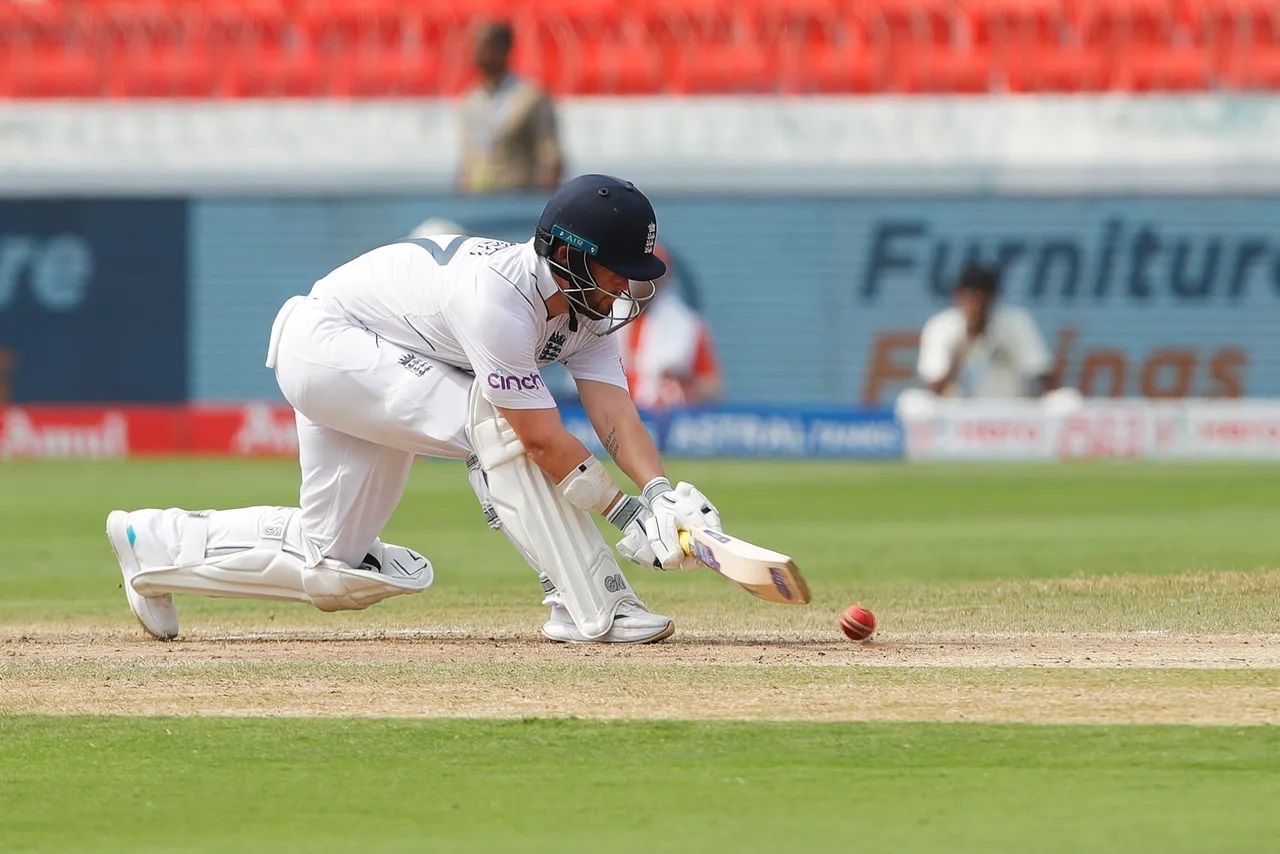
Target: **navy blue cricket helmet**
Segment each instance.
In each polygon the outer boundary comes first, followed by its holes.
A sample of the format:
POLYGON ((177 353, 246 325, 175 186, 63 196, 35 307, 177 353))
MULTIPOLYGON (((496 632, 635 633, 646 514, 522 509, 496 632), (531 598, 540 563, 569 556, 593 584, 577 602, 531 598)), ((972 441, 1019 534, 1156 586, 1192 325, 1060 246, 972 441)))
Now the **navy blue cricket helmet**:
POLYGON ((592 319, 612 321, 604 334, 615 331, 635 319, 655 294, 654 282, 666 273, 666 264, 653 254, 657 234, 656 215, 647 197, 630 182, 606 175, 588 174, 571 179, 556 191, 545 206, 535 232, 535 250, 555 271, 569 281, 564 291, 571 303, 571 323, 577 324, 572 312, 579 311, 592 319), (591 275, 587 262, 589 256, 605 268, 632 281, 623 314, 605 315, 592 308, 585 298, 593 290, 602 290, 591 275), (567 263, 562 264, 553 257, 559 244, 568 246, 567 263))

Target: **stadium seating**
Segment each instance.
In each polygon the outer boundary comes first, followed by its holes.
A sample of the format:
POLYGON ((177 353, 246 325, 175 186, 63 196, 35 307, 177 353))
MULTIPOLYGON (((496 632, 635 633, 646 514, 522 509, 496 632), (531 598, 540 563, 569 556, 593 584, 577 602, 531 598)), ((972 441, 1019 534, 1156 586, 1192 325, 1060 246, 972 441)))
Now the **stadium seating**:
POLYGON ((549 5, 504 0, 6 0, 0 3, 0 97, 354 97, 452 95, 471 82, 469 35, 476 20, 503 18, 513 21, 517 36, 516 65, 558 94, 923 93, 1280 90, 1280 0, 644 0, 561 0, 549 5))

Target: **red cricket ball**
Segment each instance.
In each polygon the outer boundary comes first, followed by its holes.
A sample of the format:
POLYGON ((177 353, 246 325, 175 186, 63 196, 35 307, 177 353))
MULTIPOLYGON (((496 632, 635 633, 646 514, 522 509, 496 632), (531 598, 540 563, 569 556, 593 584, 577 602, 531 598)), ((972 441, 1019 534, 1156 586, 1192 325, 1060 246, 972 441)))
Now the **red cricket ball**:
POLYGON ((840 627, 842 631, 851 641, 864 641, 870 638, 875 632, 876 622, 875 614, 860 604, 853 604, 843 612, 840 619, 840 627))

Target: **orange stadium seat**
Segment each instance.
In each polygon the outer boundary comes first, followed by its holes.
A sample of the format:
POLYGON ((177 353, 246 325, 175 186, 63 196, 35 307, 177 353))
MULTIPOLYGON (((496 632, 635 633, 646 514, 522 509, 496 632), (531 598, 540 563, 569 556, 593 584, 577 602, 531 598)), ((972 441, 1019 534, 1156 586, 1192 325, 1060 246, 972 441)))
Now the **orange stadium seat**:
POLYGON ((1130 51, 1116 61, 1116 88, 1135 91, 1201 91, 1207 89, 1214 77, 1214 72, 1211 53, 1205 47, 1192 45, 1173 50, 1151 49, 1130 51))
POLYGON ((309 50, 284 48, 273 46, 266 48, 241 51, 230 64, 229 91, 239 97, 276 97, 303 96, 329 91, 322 83, 326 81, 317 55, 309 50))
POLYGON ((568 0, 544 6, 505 0, 32 0, 0 2, 0 95, 7 97, 356 97, 455 95, 472 83, 471 35, 478 20, 511 19, 516 31, 515 67, 557 94, 920 93, 1151 91, 1198 91, 1218 88, 1280 90, 1280 0, 737 0, 645 0, 568 0))
POLYGON ((908 93, 948 93, 971 94, 987 92, 992 89, 992 78, 994 71, 991 52, 985 49, 971 49, 966 50, 936 49, 919 52, 915 62, 908 66, 901 90, 908 93))
POLYGON ((1242 54, 1234 59, 1224 70, 1224 84, 1230 89, 1250 91, 1260 90, 1269 91, 1280 90, 1280 51, 1273 50, 1266 52, 1261 51, 1242 54))
POLYGON ((40 46, 27 48, 17 48, 7 52, 11 61, 0 63, 0 96, 19 98, 82 98, 104 95, 100 65, 97 56, 84 51, 40 46))
POLYGON ((1041 93, 1054 92, 1095 92, 1110 89, 1111 71, 1108 55, 1095 48, 1067 48, 1056 46, 1012 57, 1005 68, 1008 89, 1015 92, 1041 93))
POLYGON ((167 47, 153 50, 125 53, 114 58, 106 71, 105 93, 114 97, 212 97, 220 93, 213 57, 203 49, 176 49, 167 47))

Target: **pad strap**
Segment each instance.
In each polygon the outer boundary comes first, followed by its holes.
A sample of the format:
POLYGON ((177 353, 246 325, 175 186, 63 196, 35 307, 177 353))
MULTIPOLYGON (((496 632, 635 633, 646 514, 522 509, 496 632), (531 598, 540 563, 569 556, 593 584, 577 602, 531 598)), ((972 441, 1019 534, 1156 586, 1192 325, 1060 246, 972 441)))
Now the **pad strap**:
POLYGON ((181 543, 175 565, 181 567, 199 566, 205 562, 210 520, 213 510, 189 512, 183 522, 181 543))
POLYGON ((467 457, 466 462, 469 481, 480 503, 487 526, 493 530, 500 530, 502 526, 488 489, 487 480, 480 463, 479 456, 473 453, 467 457))

